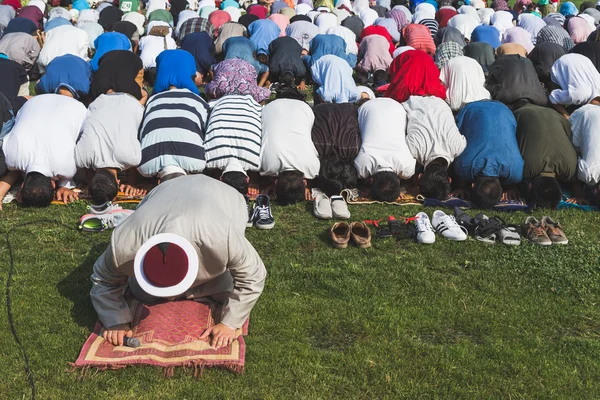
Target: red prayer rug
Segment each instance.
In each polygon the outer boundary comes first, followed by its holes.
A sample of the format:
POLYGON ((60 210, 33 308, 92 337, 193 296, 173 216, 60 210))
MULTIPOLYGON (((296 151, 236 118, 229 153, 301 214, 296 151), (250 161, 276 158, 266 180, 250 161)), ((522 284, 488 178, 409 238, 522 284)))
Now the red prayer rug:
POLYGON ((192 367, 196 377, 200 376, 205 367, 221 367, 242 374, 245 360, 245 344, 243 336, 247 335, 248 321, 236 333, 237 337, 230 346, 223 347, 217 350, 211 347, 208 340, 198 340, 206 328, 214 325, 213 315, 220 315, 221 304, 207 304, 189 300, 171 301, 148 305, 132 299, 130 306, 133 313, 132 329, 134 337, 140 340, 141 346, 137 348, 122 346, 114 346, 106 341, 100 335, 102 328, 101 322, 97 322, 93 332, 86 341, 77 360, 72 366, 85 372, 89 367, 102 370, 123 368, 132 365, 147 365, 163 367, 165 376, 172 376, 176 367, 192 367))

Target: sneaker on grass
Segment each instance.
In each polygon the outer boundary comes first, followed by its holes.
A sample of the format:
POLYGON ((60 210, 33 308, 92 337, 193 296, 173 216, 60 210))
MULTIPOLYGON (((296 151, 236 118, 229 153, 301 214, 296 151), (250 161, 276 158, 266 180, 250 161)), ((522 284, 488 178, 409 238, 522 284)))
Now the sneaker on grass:
POLYGON ((79 227, 82 230, 88 232, 99 232, 117 227, 131 215, 135 211, 131 210, 115 210, 105 214, 87 214, 81 217, 79 227))
POLYGON ((100 215, 110 213, 110 212, 118 210, 122 210, 121 206, 117 204, 114 204, 110 201, 107 202, 101 205, 90 205, 87 207, 90 214, 100 215))
POLYGON ((274 218, 271 212, 270 200, 268 196, 264 194, 260 194, 257 198, 254 206, 254 210, 252 218, 254 224, 257 228, 266 230, 274 228, 275 222, 274 218))
POLYGON ((433 244, 435 241, 435 232, 432 226, 427 214, 423 212, 419 212, 416 216, 415 224, 417 233, 416 234, 416 238, 418 243, 423 244, 433 244))
POLYGON ((432 222, 433 228, 440 234, 446 238, 450 240, 457 241, 462 241, 466 240, 468 236, 468 232, 466 228, 458 224, 453 216, 449 216, 440 210, 436 210, 433 215, 432 222))
POLYGON ((547 234, 545 225, 532 216, 528 216, 525 221, 525 228, 527 231, 527 239, 532 243, 537 245, 541 245, 545 246, 552 245, 552 241, 547 234))

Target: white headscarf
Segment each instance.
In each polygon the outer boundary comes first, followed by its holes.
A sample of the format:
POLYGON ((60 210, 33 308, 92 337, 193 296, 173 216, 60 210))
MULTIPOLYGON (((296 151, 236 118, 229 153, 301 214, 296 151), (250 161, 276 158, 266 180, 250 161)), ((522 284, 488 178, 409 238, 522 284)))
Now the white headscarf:
POLYGON ((297 15, 305 15, 313 9, 307 4, 303 3, 304 4, 297 4, 299 5, 295 6, 295 10, 297 15))
POLYGON ((337 16, 332 13, 322 13, 316 17, 315 25, 319 28, 319 33, 324 34, 330 28, 337 26, 337 16))
POLYGON ((376 11, 372 9, 368 8, 361 12, 359 16, 362 21, 363 22, 365 27, 372 26, 375 21, 378 17, 378 15, 376 11))
POLYGON ((474 8, 478 10, 480 9, 484 9, 486 6, 485 2, 482 0, 472 0, 470 5, 474 7, 474 8))
POLYGON ((415 14, 420 13, 418 12, 423 12, 429 15, 429 19, 434 19, 435 17, 436 11, 435 6, 429 3, 424 2, 419 4, 415 7, 415 14))
POLYGON ((238 22, 240 17, 241 17, 241 13, 240 9, 235 7, 230 6, 228 7, 227 7, 223 10, 226 12, 230 15, 232 23, 233 22, 238 22))
POLYGON ((176 26, 175 31, 176 35, 179 36, 179 33, 181 28, 185 21, 190 20, 188 19, 196 18, 198 17, 198 13, 194 11, 190 10, 184 10, 179 13, 178 18, 178 22, 176 26))
POLYGON ((592 29, 594 30, 596 29, 595 20, 593 16, 586 14, 582 13, 578 15, 578 16, 586 20, 592 29))
POLYGON ((357 39, 354 33, 349 29, 345 27, 341 26, 336 26, 328 29, 326 33, 329 34, 333 34, 339 36, 343 38, 346 44, 346 54, 353 54, 357 55, 358 53, 357 39))
POLYGON ((356 15, 360 14, 363 10, 369 9, 369 0, 355 0, 354 3, 352 10, 356 15))
POLYGON ((491 20, 492 14, 493 16, 495 12, 493 9, 489 8, 481 8, 483 9, 478 9, 478 13, 482 24, 489 25, 491 24, 491 20))
POLYGON ((481 22, 480 16, 478 12, 475 7, 467 5, 463 5, 457 10, 459 14, 465 14, 470 16, 475 20, 476 20, 478 24, 481 22))
POLYGON ((482 68, 476 60, 466 56, 458 56, 446 62, 440 73, 440 79, 447 88, 447 97, 446 101, 454 112, 458 110, 468 103, 481 100, 486 100, 491 98, 490 92, 484 88, 485 80, 485 76, 482 68))
POLYGON ((124 14, 122 18, 122 21, 127 21, 133 23, 137 28, 140 35, 144 35, 144 25, 146 21, 146 20, 145 16, 139 13, 135 12, 130 12, 125 14, 124 14))
POLYGON ((551 77, 552 81, 558 84, 561 88, 552 91, 549 98, 551 103, 555 104, 570 105, 584 105, 600 95, 600 74, 595 67, 589 58, 579 54, 566 54, 558 59, 554 64, 551 70, 551 77))
POLYGON ((493 26, 498 29, 501 35, 507 30, 513 27, 513 16, 510 12, 502 10, 503 11, 497 11, 491 16, 490 21, 493 26))
POLYGON ((448 22, 448 26, 458 29, 468 41, 471 39, 471 35, 473 31, 480 23, 472 17, 466 14, 458 14, 450 19, 448 22))
POLYGON ((419 24, 422 20, 427 19, 434 19, 434 17, 431 17, 429 12, 427 11, 417 11, 413 14, 412 19, 412 23, 419 24))

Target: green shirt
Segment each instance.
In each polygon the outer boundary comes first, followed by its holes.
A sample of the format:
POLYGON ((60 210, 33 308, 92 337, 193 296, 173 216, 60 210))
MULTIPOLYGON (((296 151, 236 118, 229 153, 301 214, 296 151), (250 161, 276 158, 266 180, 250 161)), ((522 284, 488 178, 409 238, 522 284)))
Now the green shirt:
POLYGON ((119 8, 125 13, 133 12, 137 12, 139 8, 139 0, 120 0, 119 4, 119 8))
POLYGON ((513 113, 517 122, 517 130, 516 135, 520 151, 524 160, 523 179, 530 180, 544 174, 555 174, 557 180, 565 182, 576 179, 577 165, 577 155, 571 141, 572 132, 569 121, 553 109, 534 105, 525 105, 513 113))

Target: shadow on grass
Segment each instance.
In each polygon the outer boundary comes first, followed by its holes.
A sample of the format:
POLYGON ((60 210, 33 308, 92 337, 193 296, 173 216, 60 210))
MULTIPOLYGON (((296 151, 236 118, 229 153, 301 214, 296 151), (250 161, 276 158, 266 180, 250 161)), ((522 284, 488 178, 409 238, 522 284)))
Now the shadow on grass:
POLYGON ((92 245, 85 260, 57 285, 59 293, 66 298, 72 301, 73 305, 71 312, 74 321, 79 325, 86 328, 93 329, 96 319, 96 313, 92 305, 89 292, 91 285, 89 284, 94 264, 97 259, 109 243, 103 242, 92 245))

